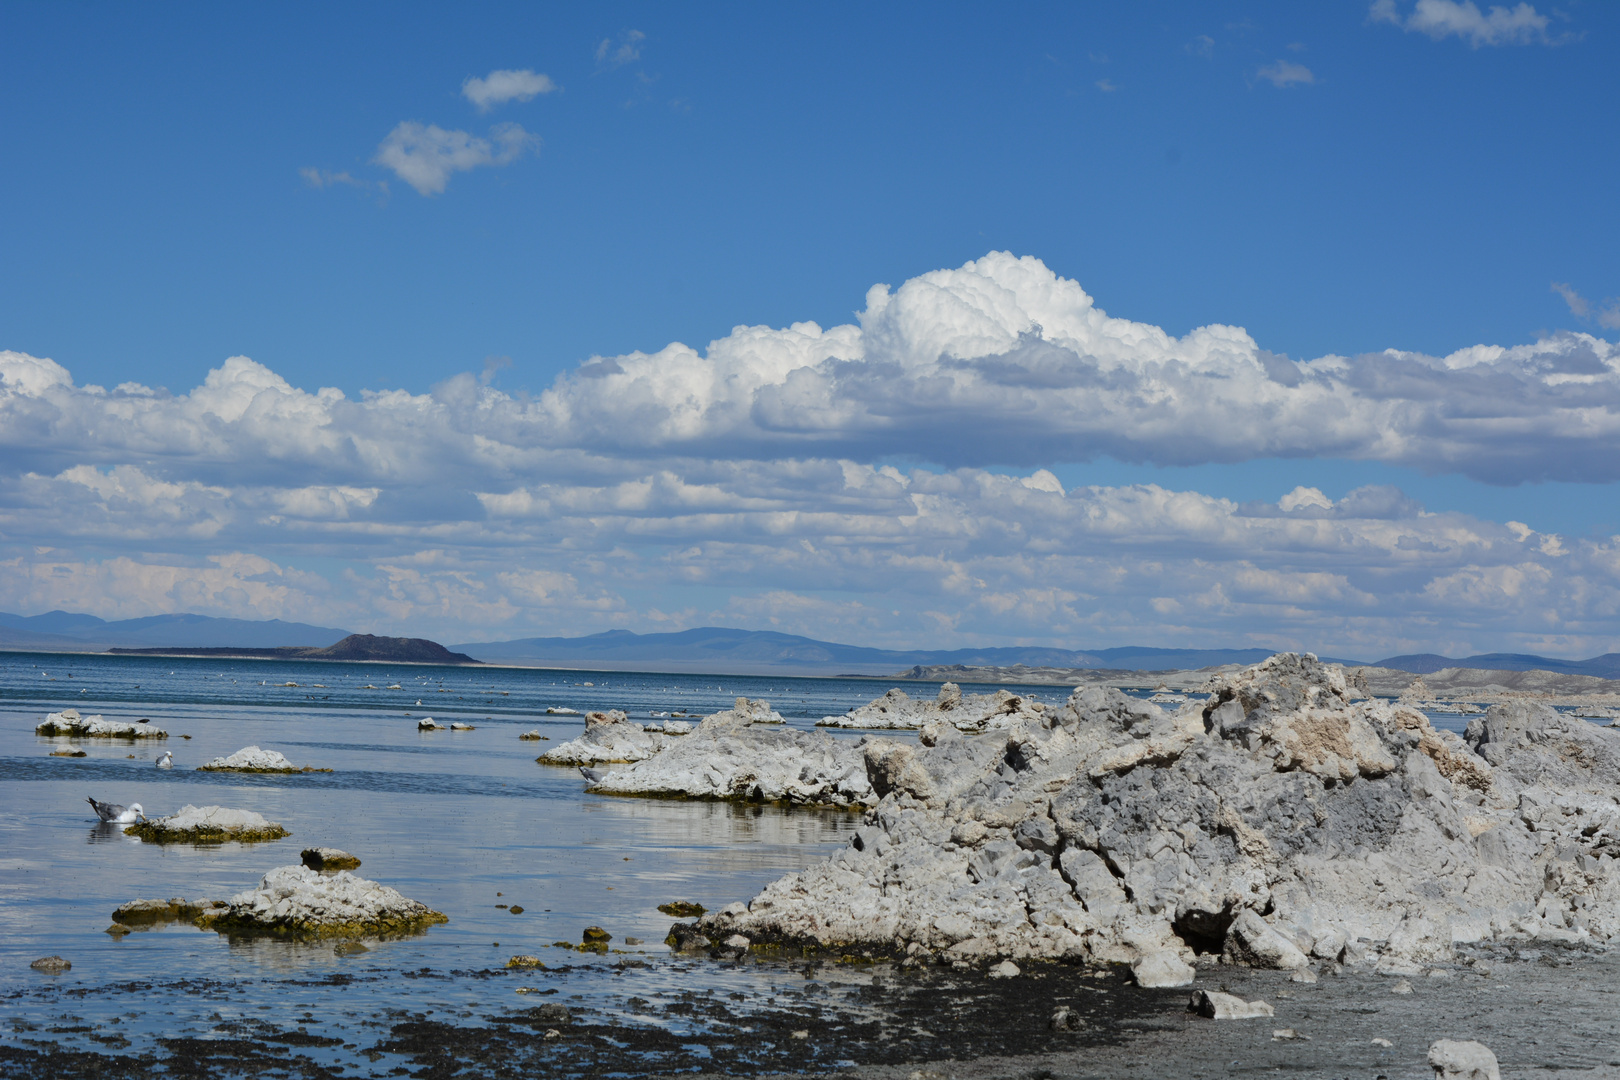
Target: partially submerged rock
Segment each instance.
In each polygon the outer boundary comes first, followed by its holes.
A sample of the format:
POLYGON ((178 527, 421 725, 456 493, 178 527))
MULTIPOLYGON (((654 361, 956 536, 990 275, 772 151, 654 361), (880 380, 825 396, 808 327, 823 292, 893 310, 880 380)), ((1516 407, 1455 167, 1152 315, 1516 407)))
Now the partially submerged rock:
POLYGON ((33 960, 30 965, 31 969, 52 973, 58 973, 71 969, 71 962, 58 955, 53 955, 33 960))
MULTIPOLYGON (((1447 961, 1454 942, 1525 938, 1575 944, 1620 936, 1620 734, 1524 701, 1495 707, 1462 738, 1435 730, 1417 710, 1351 692, 1340 669, 1306 655, 1285 654, 1212 680, 1209 699, 1170 712, 1107 688, 1078 688, 1063 707, 975 737, 932 724, 917 746, 874 737, 859 747, 876 804, 843 852, 700 920, 705 934, 892 951, 915 946, 954 960, 1046 957, 1131 965, 1144 986, 1190 981, 1195 953, 1224 953, 1228 961, 1300 971, 1314 957, 1399 975, 1447 961)), ((608 777, 601 788, 624 791, 639 770, 672 776, 677 752, 703 747, 683 772, 736 773, 724 757, 744 753, 739 734, 700 731, 686 745, 608 777)))
POLYGON ((109 721, 98 715, 84 717, 75 709, 71 708, 48 714, 44 722, 35 727, 36 735, 52 737, 101 738, 134 740, 139 739, 167 739, 168 733, 144 721, 134 722, 109 721))
POLYGON ((544 764, 572 766, 613 763, 630 763, 645 760, 671 744, 670 738, 661 732, 652 732, 629 720, 625 712, 618 710, 588 712, 585 717, 585 731, 581 736, 549 750, 536 760, 544 764))
POLYGON ((448 921, 448 917, 383 885, 340 871, 334 874, 321 873, 302 865, 277 867, 265 875, 258 887, 232 896, 197 920, 198 927, 234 934, 259 934, 298 938, 392 936, 419 933, 431 925, 448 921))
POLYGON ((199 767, 199 771, 229 771, 249 773, 295 774, 299 773, 332 772, 330 768, 322 769, 311 766, 296 766, 280 752, 262 749, 257 746, 248 746, 226 757, 218 757, 199 767))
POLYGON ((199 807, 188 804, 172 815, 143 821, 126 827, 124 832, 148 842, 161 844, 172 843, 215 844, 229 842, 246 843, 275 840, 291 835, 287 829, 255 812, 212 805, 199 807))
POLYGON ((193 901, 178 897, 167 899, 137 899, 121 905, 112 912, 114 927, 107 932, 114 932, 117 927, 126 932, 131 928, 150 927, 179 921, 194 922, 203 916, 223 906, 223 902, 204 900, 193 901))
POLYGON ((300 857, 303 865, 318 871, 354 870, 362 864, 358 857, 339 849, 328 847, 319 847, 303 850, 300 857))
POLYGON ((1018 721, 1038 718, 1046 706, 1025 696, 998 689, 994 694, 963 695, 956 683, 945 682, 934 701, 913 699, 901 688, 891 688, 881 697, 842 716, 822 718, 816 726, 869 729, 919 729, 931 723, 946 722, 962 731, 978 731, 1009 728, 1018 721))
POLYGON ((845 807, 876 804, 859 743, 786 727, 767 702, 738 698, 733 708, 706 718, 690 735, 671 740, 659 753, 637 763, 592 776, 590 791, 610 794, 768 802, 845 807))

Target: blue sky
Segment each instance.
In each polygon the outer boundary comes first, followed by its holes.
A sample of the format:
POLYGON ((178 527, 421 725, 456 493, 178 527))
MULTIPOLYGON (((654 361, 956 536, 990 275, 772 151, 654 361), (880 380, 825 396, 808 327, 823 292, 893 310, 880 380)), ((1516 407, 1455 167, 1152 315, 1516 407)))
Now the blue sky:
POLYGON ((10 350, 0 510, 0 606, 30 612, 60 605, 117 617, 187 609, 472 638, 728 622, 873 643, 1268 644, 1344 652, 1523 647, 1570 654, 1620 648, 1615 439, 1620 227, 1613 111, 1620 9, 1601 4, 1487 6, 1407 0, 1392 4, 609 7, 221 6, 10 5, 0 9, 0 104, 12 166, 0 173, 0 350, 10 350), (1030 257, 1127 327, 1090 355, 1078 308, 1007 264, 960 272, 992 251, 1030 257), (733 327, 863 326, 833 353, 870 369, 841 375, 784 337, 733 337, 733 327), (1136 484, 1230 508, 1239 533, 1178 517, 1144 519, 1136 484), (984 281, 1017 294, 988 337, 922 294, 984 297, 984 281), (1022 334, 1103 364, 1084 377, 1016 344, 1022 334), (1348 518, 1345 496, 1369 485, 1402 493, 1374 518, 1348 518), (1281 396, 1215 392, 1202 410, 1202 378, 1240 385, 1240 368, 1281 396), (876 509, 851 494, 887 468, 906 481, 876 509), (1013 510, 980 474, 1062 502, 1013 510), (898 297, 880 344, 869 289, 882 282, 898 297), (1159 367, 1201 350, 1208 370, 1165 381, 1159 367), (1451 553, 1397 571, 1380 548, 1451 553), (923 343, 979 368, 920 369, 923 343), (1284 534, 1258 503, 1319 524, 1284 534), (1207 326, 1242 327, 1247 345, 1197 339, 1207 326), (462 154, 458 170, 423 159, 425 142, 462 154), (1444 362, 1477 345, 1520 352, 1444 362), (1160 327, 1172 344, 1130 351, 1160 327), (86 386, 148 388, 102 399, 86 386), (665 424, 695 399, 700 417, 665 424))

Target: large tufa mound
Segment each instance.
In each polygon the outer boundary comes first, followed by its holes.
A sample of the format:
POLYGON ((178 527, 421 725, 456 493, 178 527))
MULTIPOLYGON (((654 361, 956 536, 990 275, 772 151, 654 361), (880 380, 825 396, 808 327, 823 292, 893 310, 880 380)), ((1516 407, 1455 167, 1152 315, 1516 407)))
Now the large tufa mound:
POLYGON ((827 716, 817 722, 817 726, 870 729, 918 729, 932 722, 944 721, 963 731, 978 731, 1009 728, 1019 721, 1038 719, 1045 705, 1000 689, 993 694, 963 695, 956 683, 944 682, 934 701, 913 699, 901 688, 891 688, 882 696, 841 716, 827 716))
POLYGON ((447 922, 448 917, 404 896, 393 889, 343 871, 324 873, 300 865, 279 867, 266 874, 258 888, 237 894, 198 917, 197 926, 225 933, 267 935, 306 938, 341 936, 391 936, 418 933, 433 924, 447 922))
POLYGON ((312 766, 296 766, 280 752, 260 749, 256 746, 248 746, 226 757, 218 757, 198 767, 198 771, 230 771, 248 773, 292 774, 320 772, 333 772, 330 768, 318 769, 312 766))
POLYGON ((646 731, 641 725, 630 721, 623 711, 611 710, 606 712, 592 711, 585 715, 586 728, 581 736, 551 749, 535 760, 544 764, 575 766, 608 763, 623 764, 641 761, 656 754, 669 745, 672 739, 663 733, 646 731))
POLYGON ((733 708, 707 717, 691 734, 669 741, 669 746, 646 760, 594 777, 590 791, 613 794, 788 803, 825 806, 870 806, 877 801, 868 781, 859 744, 820 733, 789 729, 767 702, 738 697, 733 708))
POLYGON ((1287 969, 1327 957, 1405 973, 1449 955, 1454 942, 1524 937, 1574 943, 1620 935, 1620 734, 1528 703, 1496 707, 1469 728, 1468 741, 1434 730, 1420 712, 1379 700, 1353 701, 1342 671, 1307 655, 1283 654, 1210 683, 1211 698, 1172 714, 1111 689, 1079 688, 1064 705, 1006 731, 965 738, 949 724, 930 724, 917 747, 879 739, 864 745, 866 770, 881 801, 844 851, 702 921, 711 938, 740 932, 754 938, 946 951, 951 957, 1032 956, 1132 964, 1144 985, 1190 982, 1195 952, 1222 950, 1233 961, 1287 969))
POLYGON ((199 807, 188 804, 174 814, 133 824, 124 830, 127 835, 137 836, 144 841, 161 844, 175 843, 216 844, 235 841, 244 843, 275 840, 291 835, 287 829, 255 812, 212 805, 199 807))
POLYGON ((98 715, 82 717, 76 709, 69 708, 58 712, 48 714, 44 722, 35 727, 36 735, 54 737, 126 739, 167 739, 167 731, 151 726, 144 721, 138 722, 109 721, 98 715))

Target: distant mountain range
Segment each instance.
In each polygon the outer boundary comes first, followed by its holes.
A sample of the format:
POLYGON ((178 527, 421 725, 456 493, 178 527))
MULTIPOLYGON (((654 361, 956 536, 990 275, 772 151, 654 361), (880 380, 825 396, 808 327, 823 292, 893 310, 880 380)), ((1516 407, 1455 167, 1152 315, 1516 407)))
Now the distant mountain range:
POLYGON ((110 622, 94 616, 57 610, 33 617, 0 612, 0 650, 103 651, 112 647, 236 647, 273 648, 290 646, 325 647, 351 635, 348 630, 275 620, 241 620, 190 614, 162 615, 110 622))
POLYGON ((1608 679, 1620 678, 1620 653, 1609 653, 1583 660, 1564 660, 1529 654, 1489 653, 1454 659, 1434 654, 1411 654, 1387 658, 1377 662, 1376 666, 1427 675, 1448 668, 1460 668, 1513 671, 1543 670, 1561 674, 1582 675, 1608 679))
MULTIPOLYGON (((843 644, 776 632, 706 626, 681 632, 646 634, 617 630, 577 637, 540 637, 456 645, 449 647, 481 662, 606 670, 654 669, 688 673, 828 675, 842 673, 889 676, 914 666, 1033 667, 1156 671, 1259 662, 1271 653, 1264 649, 1172 649, 1131 646, 1086 651, 1022 646, 944 650, 889 650, 843 644)), ((109 622, 88 614, 55 611, 30 617, 0 612, 0 649, 98 653, 111 648, 309 650, 308 656, 352 636, 348 630, 275 620, 242 620, 181 613, 109 622)), ((1426 675, 1447 668, 1550 672, 1620 679, 1620 652, 1579 660, 1565 660, 1529 654, 1489 653, 1454 659, 1434 654, 1408 654, 1379 660, 1370 665, 1426 675)), ((1365 662, 1323 656, 1325 660, 1354 666, 1365 662)))
POLYGON ((889 650, 847 645, 776 632, 707 627, 672 633, 640 634, 620 629, 582 637, 529 638, 502 642, 465 643, 452 647, 488 662, 617 670, 653 668, 672 671, 750 674, 855 674, 888 675, 918 665, 1012 666, 1016 665, 1096 669, 1157 670, 1258 662, 1271 654, 1264 649, 1196 650, 1125 647, 1083 652, 1045 647, 1004 647, 945 650, 889 650))

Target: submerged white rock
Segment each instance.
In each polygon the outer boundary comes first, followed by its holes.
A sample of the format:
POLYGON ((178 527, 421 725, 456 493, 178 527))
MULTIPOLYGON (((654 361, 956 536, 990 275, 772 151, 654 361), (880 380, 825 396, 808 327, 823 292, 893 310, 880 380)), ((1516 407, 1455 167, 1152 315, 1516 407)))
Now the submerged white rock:
POLYGON ((1045 707, 1042 703, 1002 690, 989 694, 963 696, 957 684, 946 681, 933 701, 911 698, 903 689, 893 687, 882 696, 841 716, 822 718, 816 726, 843 728, 905 730, 919 729, 929 724, 944 721, 963 731, 1010 728, 1018 720, 1038 718, 1045 707))
POLYGON ((860 743, 832 738, 824 733, 789 729, 767 702, 738 697, 733 708, 705 718, 690 735, 668 738, 662 750, 636 763, 601 773, 592 779, 591 791, 613 794, 779 802, 834 806, 869 806, 877 801, 867 776, 860 743))
MULTIPOLYGON (((1573 943, 1620 937, 1620 733, 1525 702, 1494 706, 1465 739, 1435 730, 1418 710, 1352 693, 1342 671, 1307 655, 1284 654, 1210 682, 1210 698, 1170 713, 1109 688, 1078 688, 1064 706, 975 737, 931 723, 916 746, 873 737, 859 747, 876 804, 845 850, 701 921, 711 938, 742 932, 754 939, 933 950, 951 958, 1050 957, 1131 964, 1146 986, 1188 981, 1195 951, 1221 951, 1232 961, 1301 971, 1313 956, 1398 973, 1448 959, 1455 941, 1527 938, 1573 943)), ((723 726, 691 735, 682 779, 712 767, 717 788, 760 756, 723 726)), ((674 749, 620 775, 610 789, 660 793, 651 776, 675 774, 674 749)))
POLYGON ((71 708, 48 714, 45 721, 34 728, 36 735, 55 737, 133 739, 167 739, 167 731, 152 726, 145 722, 108 721, 99 715, 84 717, 75 709, 71 708))

